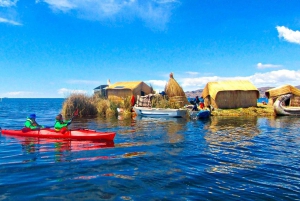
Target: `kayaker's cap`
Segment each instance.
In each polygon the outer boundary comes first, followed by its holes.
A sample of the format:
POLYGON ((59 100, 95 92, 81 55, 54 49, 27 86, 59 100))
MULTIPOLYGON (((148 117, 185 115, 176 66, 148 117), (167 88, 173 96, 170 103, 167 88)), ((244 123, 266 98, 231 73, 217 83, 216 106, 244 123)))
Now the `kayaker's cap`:
POLYGON ((62 119, 62 115, 60 114, 56 116, 56 120, 61 120, 62 119))
POLYGON ((34 119, 36 118, 36 115, 35 114, 31 114, 30 113, 29 118, 34 119))

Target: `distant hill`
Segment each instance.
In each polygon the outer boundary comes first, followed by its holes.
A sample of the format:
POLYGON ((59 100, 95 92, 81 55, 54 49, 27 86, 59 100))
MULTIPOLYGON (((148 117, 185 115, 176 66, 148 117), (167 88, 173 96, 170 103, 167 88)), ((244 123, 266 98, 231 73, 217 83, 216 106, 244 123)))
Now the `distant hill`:
POLYGON ((257 88, 260 94, 260 97, 265 97, 265 92, 270 89, 275 88, 273 87, 259 87, 261 88, 257 88))
POLYGON ((189 91, 185 92, 187 98, 196 98, 194 97, 199 96, 200 97, 202 93, 203 89, 199 89, 194 91, 189 91))
MULTIPOLYGON (((185 92, 187 98, 196 98, 194 97, 198 96, 200 97, 202 93, 203 89, 197 89, 199 90, 189 91, 185 92)), ((265 97, 265 91, 269 90, 270 89, 275 88, 273 87, 259 87, 261 88, 257 88, 260 94, 260 97, 265 97)), ((296 86, 295 87, 299 89, 300 89, 300 85, 296 86)))

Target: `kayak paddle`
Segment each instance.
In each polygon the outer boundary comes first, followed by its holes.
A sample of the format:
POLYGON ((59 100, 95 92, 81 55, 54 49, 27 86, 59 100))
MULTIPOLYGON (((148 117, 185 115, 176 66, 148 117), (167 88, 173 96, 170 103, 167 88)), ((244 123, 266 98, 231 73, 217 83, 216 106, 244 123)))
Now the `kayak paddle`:
POLYGON ((73 113, 73 115, 71 119, 72 121, 74 117, 77 116, 78 116, 78 112, 79 112, 77 108, 73 113))
POLYGON ((78 109, 76 109, 73 113, 72 117, 69 121, 68 125, 70 125, 72 121, 75 116, 78 116, 78 109))

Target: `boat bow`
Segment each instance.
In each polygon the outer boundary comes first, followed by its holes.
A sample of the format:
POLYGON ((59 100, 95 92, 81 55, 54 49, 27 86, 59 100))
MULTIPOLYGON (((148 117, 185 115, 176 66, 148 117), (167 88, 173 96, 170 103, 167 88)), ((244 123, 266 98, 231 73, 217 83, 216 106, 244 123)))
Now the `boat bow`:
POLYGON ((284 95, 280 95, 282 96, 278 97, 273 106, 274 108, 274 110, 277 115, 290 116, 300 116, 300 107, 288 107, 283 105, 283 103, 289 99, 294 95, 290 94, 286 94, 284 95))

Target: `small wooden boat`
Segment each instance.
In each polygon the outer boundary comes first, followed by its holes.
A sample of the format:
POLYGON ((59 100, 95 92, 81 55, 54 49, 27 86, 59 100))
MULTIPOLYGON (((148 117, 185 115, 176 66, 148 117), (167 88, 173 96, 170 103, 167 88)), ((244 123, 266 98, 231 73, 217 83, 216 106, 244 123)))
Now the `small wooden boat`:
POLYGON ((135 107, 137 106, 133 107, 134 110, 137 115, 138 116, 155 117, 167 117, 180 118, 185 117, 187 113, 187 109, 173 109, 167 108, 169 109, 162 108, 158 108, 140 107, 135 107))
POLYGON ((211 114, 210 110, 206 109, 201 109, 203 110, 195 111, 190 111, 190 118, 195 119, 205 119, 209 118, 211 114))
POLYGON ((292 97, 292 94, 286 94, 279 97, 278 97, 273 106, 276 114, 277 115, 283 116, 281 115, 288 116, 300 116, 300 107, 298 107, 284 106, 283 103, 284 103, 292 97))
POLYGON ((110 141, 114 139, 116 133, 114 132, 100 132, 93 130, 88 129, 84 129, 68 130, 63 133, 53 130, 55 129, 44 128, 46 129, 33 130, 26 128, 24 128, 20 130, 14 130, 0 129, 1 133, 5 135, 18 136, 28 137, 49 138, 64 139, 85 140, 106 140, 110 141))

